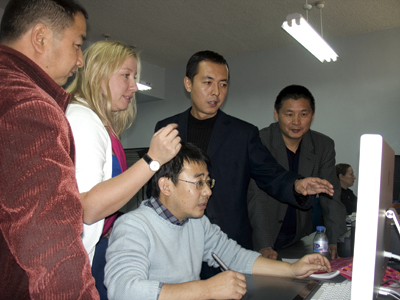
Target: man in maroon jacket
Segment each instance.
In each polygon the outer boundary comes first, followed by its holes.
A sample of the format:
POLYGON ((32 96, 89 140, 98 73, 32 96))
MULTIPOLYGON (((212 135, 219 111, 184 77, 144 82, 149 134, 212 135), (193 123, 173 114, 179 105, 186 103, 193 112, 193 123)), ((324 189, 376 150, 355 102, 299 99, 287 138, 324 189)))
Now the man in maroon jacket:
POLYGON ((80 238, 82 230, 82 210, 74 172, 74 145, 72 133, 64 113, 70 97, 61 87, 83 62, 81 46, 86 34, 86 23, 87 13, 79 4, 69 0, 11 0, 6 7, 1 23, 0 58, 0 239, 0 299, 99 299, 91 274, 89 261, 80 238))

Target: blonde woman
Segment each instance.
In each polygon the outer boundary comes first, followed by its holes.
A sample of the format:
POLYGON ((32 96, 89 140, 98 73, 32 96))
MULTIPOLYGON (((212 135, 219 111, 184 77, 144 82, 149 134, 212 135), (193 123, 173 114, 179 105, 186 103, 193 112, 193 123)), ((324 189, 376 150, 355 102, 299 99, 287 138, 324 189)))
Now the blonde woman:
POLYGON ((125 156, 120 140, 122 132, 131 125, 136 115, 136 107, 135 94, 137 87, 136 83, 140 72, 140 62, 138 54, 131 48, 118 42, 110 41, 102 41, 94 44, 84 52, 84 67, 78 69, 75 79, 67 89, 72 95, 66 114, 71 126, 74 136, 76 152, 76 175, 82 203, 84 228, 82 239, 92 264, 92 272, 102 299, 106 299, 106 291, 103 284, 105 257, 105 252, 108 242, 108 234, 116 217, 115 213, 135 195, 157 170, 157 162, 161 165, 172 159, 180 149, 180 140, 175 124, 170 124, 154 134, 146 157, 147 161, 141 159, 127 170, 125 156))

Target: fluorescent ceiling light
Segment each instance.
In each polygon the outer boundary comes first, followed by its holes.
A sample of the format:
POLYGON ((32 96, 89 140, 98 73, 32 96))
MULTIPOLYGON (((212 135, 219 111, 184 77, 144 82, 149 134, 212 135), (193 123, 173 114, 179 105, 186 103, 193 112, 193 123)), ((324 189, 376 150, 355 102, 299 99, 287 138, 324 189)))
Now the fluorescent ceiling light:
POLYGON ((144 91, 151 90, 152 88, 151 83, 140 81, 142 82, 137 82, 137 86, 139 91, 144 91))
POLYGON ((335 52, 317 32, 313 28, 303 17, 300 13, 295 13, 287 16, 287 20, 282 24, 282 28, 287 32, 301 44, 318 59, 323 63, 324 60, 328 62, 332 61, 336 61, 338 56, 335 52))

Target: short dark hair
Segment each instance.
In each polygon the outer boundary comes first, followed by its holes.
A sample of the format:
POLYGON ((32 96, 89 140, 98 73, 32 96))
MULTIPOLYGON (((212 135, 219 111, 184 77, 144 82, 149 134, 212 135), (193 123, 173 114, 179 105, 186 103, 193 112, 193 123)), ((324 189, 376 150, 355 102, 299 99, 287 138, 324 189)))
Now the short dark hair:
POLYGON ((313 114, 315 113, 315 100, 313 96, 309 90, 303 86, 297 85, 291 85, 286 87, 278 94, 278 95, 276 99, 274 107, 277 112, 279 113, 279 111, 282 107, 285 100, 292 99, 297 100, 303 98, 309 101, 313 114))
POLYGON ((200 51, 192 55, 189 60, 186 67, 186 77, 187 77, 193 82, 194 77, 198 74, 198 67, 199 63, 203 61, 207 61, 222 65, 226 65, 226 66, 228 70, 228 81, 230 75, 228 63, 227 62, 223 56, 215 52, 207 50, 203 51, 200 51))
POLYGON ((336 168, 336 174, 338 178, 340 174, 344 176, 345 176, 348 170, 351 166, 349 164, 341 163, 339 164, 337 164, 335 168, 336 168))
POLYGON ((158 185, 159 178, 165 177, 169 179, 176 185, 178 181, 178 178, 184 166, 184 163, 193 163, 210 165, 210 160, 206 154, 198 147, 191 143, 181 142, 182 145, 180 150, 176 156, 170 161, 162 166, 154 175, 151 180, 152 194, 153 197, 158 198, 160 195, 160 189, 158 185))
POLYGON ((86 11, 83 7, 73 0, 10 0, 6 7, 1 21, 0 40, 2 43, 7 42, 13 42, 19 38, 37 23, 42 22, 52 30, 57 35, 73 25, 76 14, 81 13, 88 20, 88 15, 86 11))

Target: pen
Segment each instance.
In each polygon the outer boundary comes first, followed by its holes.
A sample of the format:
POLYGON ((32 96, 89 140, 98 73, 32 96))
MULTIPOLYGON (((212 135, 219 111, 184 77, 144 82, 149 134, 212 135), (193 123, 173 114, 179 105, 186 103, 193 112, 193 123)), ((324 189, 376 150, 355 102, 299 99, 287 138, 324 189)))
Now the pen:
POLYGON ((214 253, 212 251, 212 256, 214 259, 220 266, 223 271, 227 271, 230 270, 228 266, 214 253))

